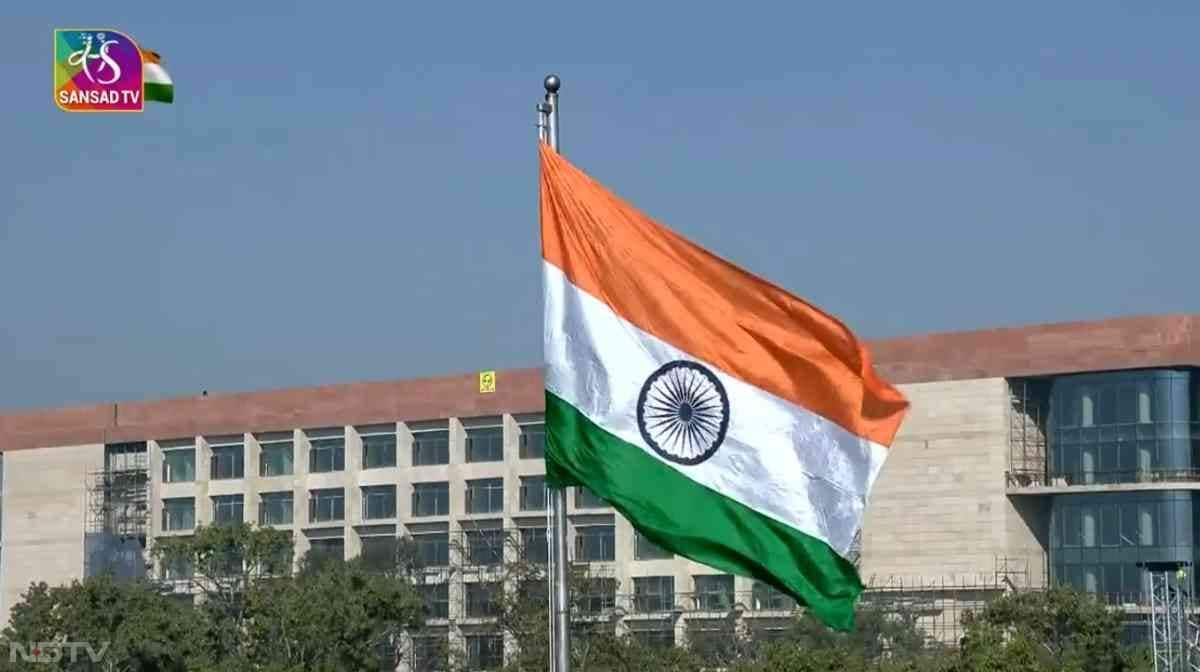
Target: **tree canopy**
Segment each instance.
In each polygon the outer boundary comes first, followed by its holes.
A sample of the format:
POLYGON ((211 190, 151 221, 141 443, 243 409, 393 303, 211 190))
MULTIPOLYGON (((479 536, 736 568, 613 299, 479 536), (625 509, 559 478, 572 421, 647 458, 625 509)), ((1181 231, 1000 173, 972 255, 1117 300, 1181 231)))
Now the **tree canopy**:
MULTIPOLYGON (((421 595, 426 573, 412 544, 403 540, 373 546, 370 554, 348 563, 310 555, 292 572, 292 547, 288 533, 242 525, 200 528, 190 537, 158 540, 151 554, 169 580, 122 580, 100 575, 62 586, 31 585, 13 609, 3 636, 11 655, 0 655, 0 670, 244 671, 274 672, 379 670, 407 659, 423 634, 427 607, 421 595), (83 653, 54 648, 81 642, 103 651, 97 665, 83 653), (41 644, 40 662, 25 662, 22 656, 41 644)), ((1121 644, 1122 615, 1075 591, 1060 589, 1009 594, 966 616, 960 642, 936 642, 920 629, 920 619, 896 606, 863 605, 853 633, 835 633, 801 612, 769 637, 728 620, 725 643, 719 646, 658 646, 623 633, 595 607, 595 585, 611 590, 613 579, 580 572, 572 577, 574 624, 572 654, 574 672, 699 672, 717 667, 734 672, 1147 672, 1153 668, 1144 647, 1128 649, 1121 644)), ((514 546, 489 578, 500 586, 488 611, 496 617, 489 631, 506 637, 504 672, 542 672, 548 667, 546 568, 514 546)), ((450 672, 467 669, 462 651, 451 650, 442 637, 441 649, 422 651, 423 658, 450 672)))

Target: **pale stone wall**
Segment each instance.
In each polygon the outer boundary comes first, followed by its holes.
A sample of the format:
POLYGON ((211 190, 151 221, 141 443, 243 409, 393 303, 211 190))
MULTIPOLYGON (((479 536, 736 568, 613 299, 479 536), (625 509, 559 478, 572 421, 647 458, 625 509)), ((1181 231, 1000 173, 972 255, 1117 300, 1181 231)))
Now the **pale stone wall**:
POLYGON ((880 584, 890 580, 975 582, 995 575, 998 558, 1013 558, 1028 568, 1029 581, 1036 585, 1043 579, 1045 559, 1043 542, 1039 538, 1047 524, 1041 504, 1033 500, 1011 500, 1006 494, 1005 474, 1008 457, 1008 388, 1005 378, 914 384, 901 387, 913 405, 872 493, 864 522, 862 566, 864 581, 880 584))
POLYGON ((32 582, 45 582, 54 586, 82 577, 84 569, 84 536, 87 518, 87 489, 88 473, 104 468, 104 445, 95 444, 11 452, 4 454, 3 513, 3 557, 0 563, 0 622, 7 623, 10 610, 32 582))

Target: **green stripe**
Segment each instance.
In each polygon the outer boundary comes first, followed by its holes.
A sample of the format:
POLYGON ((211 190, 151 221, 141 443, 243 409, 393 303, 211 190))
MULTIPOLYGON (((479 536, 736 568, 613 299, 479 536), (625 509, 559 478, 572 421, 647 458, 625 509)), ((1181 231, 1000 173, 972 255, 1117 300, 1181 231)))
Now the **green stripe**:
POLYGON ((168 103, 173 103, 173 85, 157 83, 144 82, 144 98, 146 102, 153 101, 168 103))
POLYGON ((864 589, 853 566, 822 541, 802 533, 690 479, 638 448, 604 431, 567 402, 546 391, 546 419, 548 439, 545 458, 548 483, 557 487, 585 485, 614 506, 646 537, 667 550, 721 570, 763 581, 795 597, 828 625, 843 631, 853 629, 855 601, 864 589))

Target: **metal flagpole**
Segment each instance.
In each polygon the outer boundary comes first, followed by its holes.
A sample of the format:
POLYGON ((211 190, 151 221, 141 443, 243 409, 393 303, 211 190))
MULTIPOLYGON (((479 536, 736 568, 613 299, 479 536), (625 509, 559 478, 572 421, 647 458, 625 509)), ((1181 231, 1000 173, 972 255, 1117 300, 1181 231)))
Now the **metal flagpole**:
MULTIPOLYGON (((556 535, 550 532, 555 529, 554 524, 554 508, 552 502, 546 511, 546 529, 548 533, 545 536, 546 545, 547 573, 551 580, 547 581, 548 627, 548 654, 549 658, 548 667, 549 672, 556 672, 555 658, 557 650, 557 643, 555 613, 555 583, 552 577, 556 576, 555 567, 555 551, 556 535)), ((550 109, 549 103, 542 102, 537 105, 537 126, 539 142, 549 143, 548 124, 550 109)))
MULTIPOLYGON (((553 623, 551 630, 551 672, 570 672, 569 606, 568 583, 567 508, 567 488, 557 488, 550 491, 553 527, 551 579, 552 589, 551 616, 553 623)), ((560 151, 559 142, 559 110, 558 91, 562 83, 557 75, 551 74, 544 79, 545 102, 538 110, 543 114, 549 113, 546 134, 550 147, 556 152, 560 151)))

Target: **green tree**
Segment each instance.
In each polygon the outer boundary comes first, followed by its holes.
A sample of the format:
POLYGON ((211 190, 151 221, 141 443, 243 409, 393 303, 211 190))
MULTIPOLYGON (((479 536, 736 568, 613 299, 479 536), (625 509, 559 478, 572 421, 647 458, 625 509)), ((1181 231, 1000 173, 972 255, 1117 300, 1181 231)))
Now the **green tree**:
POLYGON ((1063 586, 1048 590, 1008 594, 991 602, 978 614, 968 613, 964 620, 965 633, 960 648, 960 669, 971 672, 1018 671, 1119 672, 1136 668, 1139 658, 1136 653, 1122 650, 1120 637, 1122 613, 1104 605, 1089 595, 1063 586))
POLYGON ((376 669, 383 657, 396 658, 406 631, 420 627, 424 609, 412 582, 414 569, 402 559, 399 541, 391 561, 378 568, 365 558, 347 563, 318 554, 301 559, 299 573, 291 572, 293 553, 290 533, 278 530, 239 524, 197 528, 193 536, 160 539, 151 552, 160 565, 183 577, 199 599, 198 612, 203 616, 208 647, 217 670, 318 671, 376 669))
POLYGON ((412 585, 402 578, 371 571, 361 563, 341 563, 331 562, 297 577, 285 577, 260 581, 249 591, 246 603, 248 648, 246 657, 256 669, 322 671, 378 669, 382 656, 395 661, 406 632, 418 629, 423 622, 423 605, 412 585))
POLYGON ((905 658, 928 652, 930 648, 938 648, 918 626, 915 615, 903 608, 886 605, 867 605, 856 612, 854 631, 840 632, 830 629, 806 612, 800 614, 792 626, 785 634, 784 639, 797 645, 802 649, 827 650, 837 650, 859 655, 868 660, 878 660, 884 657, 905 658))
POLYGON ((211 647, 218 660, 226 658, 244 658, 247 650, 246 628, 248 593, 263 579, 289 576, 291 572, 292 546, 290 533, 270 528, 258 528, 242 523, 196 527, 193 535, 186 537, 166 537, 157 539, 151 550, 151 556, 162 570, 182 580, 189 590, 200 597, 199 607, 207 619, 211 647))
POLYGON ((188 604, 166 594, 156 585, 145 580, 119 581, 102 574, 59 587, 49 587, 46 583, 33 584, 13 608, 8 626, 4 630, 3 669, 48 671, 86 669, 137 671, 181 671, 202 668, 209 662, 204 634, 205 628, 202 616, 188 604), (80 650, 76 664, 72 665, 69 651, 64 651, 58 662, 52 664, 17 661, 11 664, 10 648, 16 644, 24 651, 34 642, 87 643, 98 653, 103 651, 101 663, 92 667, 86 652, 80 650))

